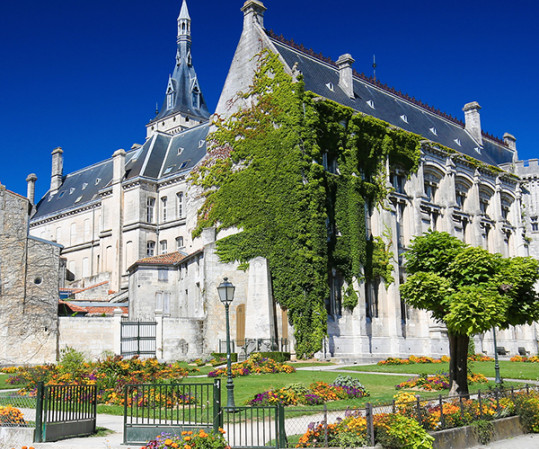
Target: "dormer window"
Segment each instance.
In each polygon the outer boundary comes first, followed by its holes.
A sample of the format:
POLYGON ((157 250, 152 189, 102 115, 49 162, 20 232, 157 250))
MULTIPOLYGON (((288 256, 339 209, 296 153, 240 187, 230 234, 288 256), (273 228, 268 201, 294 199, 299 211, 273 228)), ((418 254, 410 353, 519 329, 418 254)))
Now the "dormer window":
POLYGON ((174 96, 173 92, 167 94, 167 109, 172 109, 174 104, 174 96))
POLYGON ((373 109, 375 109, 374 101, 372 100, 367 100, 366 102, 369 107, 373 109))
POLYGON ((326 83, 326 87, 332 92, 334 92, 334 86, 331 82, 327 82, 329 83, 326 83))
POLYGON ((429 127, 430 132, 434 135, 437 136, 437 131, 435 127, 431 127, 430 129, 429 127))
POLYGON ((461 146, 461 142, 460 139, 456 138, 455 140, 454 138, 454 142, 459 146, 461 146))
POLYGON ((403 114, 403 115, 400 116, 400 118, 404 123, 408 123, 408 119, 407 116, 403 114))

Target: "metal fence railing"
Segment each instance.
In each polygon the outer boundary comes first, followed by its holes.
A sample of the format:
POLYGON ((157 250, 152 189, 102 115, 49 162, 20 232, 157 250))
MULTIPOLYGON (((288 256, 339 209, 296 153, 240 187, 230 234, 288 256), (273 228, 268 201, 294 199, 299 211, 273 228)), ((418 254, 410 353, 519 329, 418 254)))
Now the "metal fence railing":
POLYGON ((129 385, 125 386, 124 401, 124 443, 143 443, 155 437, 156 433, 198 429, 215 429, 216 415, 220 407, 220 379, 215 379, 213 383, 147 384, 129 385))
POLYGON ((222 408, 220 415, 220 426, 225 430, 228 443, 233 448, 257 448, 272 447, 277 449, 286 447, 286 437, 284 433, 279 430, 284 428, 284 408, 276 406, 243 406, 245 407, 222 408))
POLYGON ((310 438, 308 442, 309 447, 329 447, 333 426, 350 416, 360 416, 366 419, 368 441, 374 442, 374 423, 376 415, 396 413, 401 412, 416 420, 429 430, 442 430, 465 425, 477 420, 508 416, 510 408, 507 407, 506 399, 514 400, 517 394, 539 390, 539 386, 527 386, 520 389, 512 389, 479 391, 468 398, 461 396, 441 396, 430 398, 422 398, 417 394, 414 401, 405 406, 394 401, 390 403, 373 405, 368 402, 364 408, 330 409, 325 405, 321 408, 301 408, 301 413, 296 409, 285 409, 285 417, 284 424, 286 447, 296 447, 300 439, 310 431, 315 431, 318 435, 315 442, 310 438))

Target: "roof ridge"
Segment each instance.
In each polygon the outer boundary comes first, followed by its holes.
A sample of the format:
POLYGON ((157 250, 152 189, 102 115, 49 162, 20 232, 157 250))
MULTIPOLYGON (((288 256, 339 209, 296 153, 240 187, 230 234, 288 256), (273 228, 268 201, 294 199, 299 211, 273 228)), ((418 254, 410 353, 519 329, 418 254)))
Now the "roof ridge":
MULTIPOLYGON (((370 84, 407 101, 417 106, 454 123, 465 128, 465 123, 461 120, 430 105, 405 93, 375 79, 353 69, 353 75, 358 78, 370 84)), ((282 34, 278 35, 271 29, 266 31, 268 36, 305 54, 337 68, 337 63, 330 58, 325 56, 321 53, 316 54, 312 48, 306 48, 303 44, 299 44, 290 39, 286 39, 282 34)), ((486 132, 482 130, 482 135, 502 145, 507 146, 502 139, 486 132)))

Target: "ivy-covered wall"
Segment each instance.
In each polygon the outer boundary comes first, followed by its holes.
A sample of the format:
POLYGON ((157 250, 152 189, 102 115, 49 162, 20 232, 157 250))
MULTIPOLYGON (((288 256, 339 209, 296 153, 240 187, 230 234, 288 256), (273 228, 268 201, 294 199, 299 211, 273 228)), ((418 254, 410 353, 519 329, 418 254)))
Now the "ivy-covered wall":
POLYGON ((393 282, 389 238, 367 236, 366 215, 374 207, 381 207, 388 193, 386 163, 410 172, 416 170, 420 155, 420 137, 392 127, 381 121, 305 92, 301 79, 295 81, 285 71, 277 56, 264 50, 259 56, 257 71, 250 90, 239 95, 252 104, 224 120, 216 119, 216 130, 210 137, 209 158, 193 173, 192 181, 203 188, 205 200, 199 212, 196 236, 206 227, 216 225, 218 229, 237 228, 239 232, 218 241, 218 255, 223 262, 240 261, 244 269, 250 259, 259 256, 267 258, 271 273, 275 300, 286 310, 295 330, 297 356, 309 356, 320 349, 326 330, 327 315, 325 303, 330 293, 328 283, 331 274, 335 269, 345 280, 343 306, 352 309, 358 304, 358 294, 352 287, 354 280, 379 278, 388 283, 393 282))

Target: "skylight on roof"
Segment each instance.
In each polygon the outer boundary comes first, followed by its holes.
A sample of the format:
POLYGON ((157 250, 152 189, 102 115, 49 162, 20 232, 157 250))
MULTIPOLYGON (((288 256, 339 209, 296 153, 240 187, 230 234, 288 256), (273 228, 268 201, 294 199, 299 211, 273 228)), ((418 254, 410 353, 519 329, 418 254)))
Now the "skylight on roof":
POLYGON ((434 135, 437 136, 437 131, 435 127, 431 127, 430 129, 429 127, 430 132, 434 135))
POLYGON ((76 188, 70 188, 69 194, 72 195, 70 194, 74 193, 75 189, 76 188))
POLYGON ((96 178, 95 185, 98 185, 100 183, 101 179, 100 178, 96 178))
POLYGON ((89 184, 85 182, 85 183, 82 184, 82 190, 85 190, 88 185, 89 184))
POLYGON ((408 123, 408 119, 406 115, 405 116, 404 114, 400 116, 401 120, 406 123, 408 123))
POLYGON ((454 142, 459 146, 461 146, 461 142, 460 139, 456 138, 455 140, 454 138, 454 142))
POLYGON ((64 196, 65 192, 66 191, 62 191, 59 195, 58 198, 62 198, 64 196))
POLYGON ((373 109, 375 109, 374 101, 372 100, 367 100, 366 102, 368 106, 372 108, 373 109))
POLYGON ((178 150, 177 154, 178 156, 181 155, 184 150, 184 149, 183 147, 179 147, 178 150))
POLYGON ((164 174, 167 174, 171 172, 173 168, 173 166, 169 166, 169 168, 168 166, 164 172, 164 174))
POLYGON ((326 83, 326 87, 331 91, 333 92, 334 90, 334 86, 331 82, 327 82, 329 83, 326 83))
POLYGON ((81 201, 82 197, 82 195, 78 197, 75 201, 75 203, 77 203, 81 201))
POLYGON ((474 150, 479 154, 481 154, 481 148, 479 147, 475 147, 474 150))
POLYGON ((205 144, 205 140, 201 139, 203 140, 199 140, 199 144, 198 147, 200 148, 204 146, 205 144))

